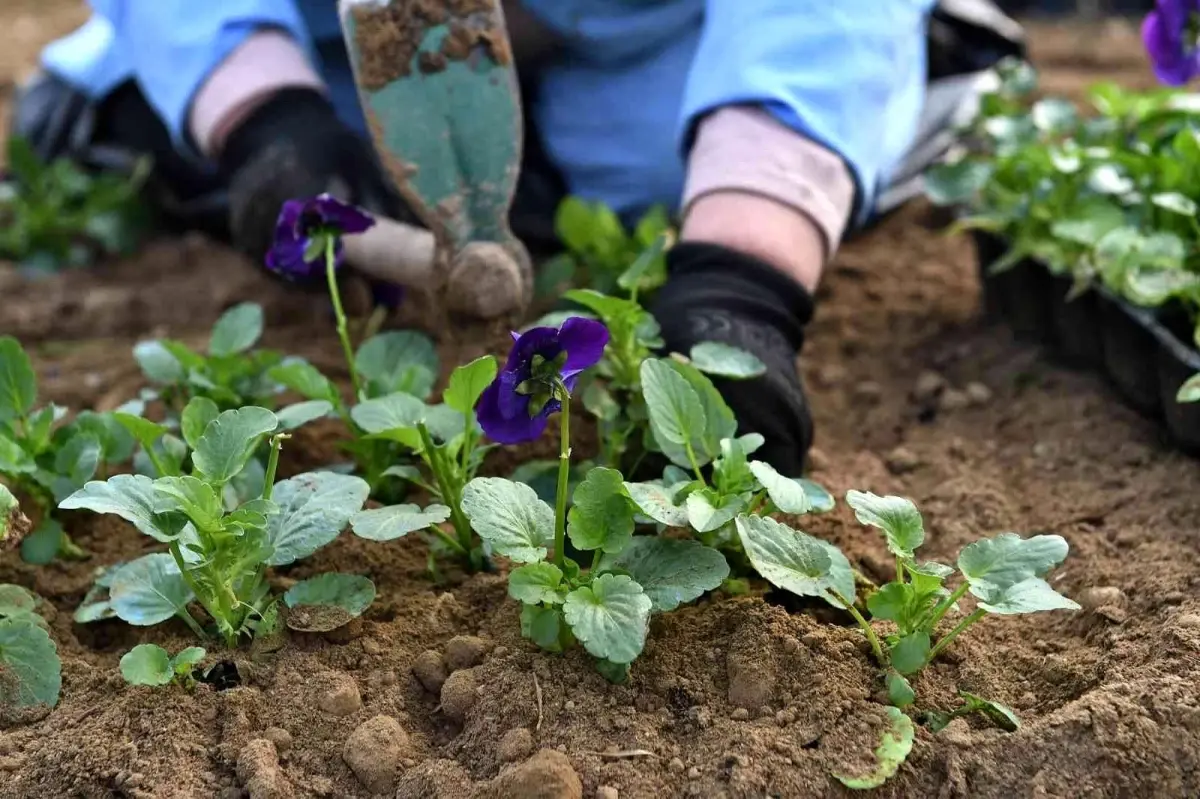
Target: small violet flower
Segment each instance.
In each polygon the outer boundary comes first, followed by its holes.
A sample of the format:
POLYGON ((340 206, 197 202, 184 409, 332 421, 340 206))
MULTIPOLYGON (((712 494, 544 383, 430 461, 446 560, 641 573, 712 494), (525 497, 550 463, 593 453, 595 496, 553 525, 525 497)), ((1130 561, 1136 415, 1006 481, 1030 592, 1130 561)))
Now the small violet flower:
POLYGON ((274 242, 266 257, 266 265, 271 270, 293 279, 305 279, 324 272, 326 268, 325 257, 327 243, 332 237, 334 249, 335 266, 341 261, 342 253, 341 235, 360 233, 373 226, 376 222, 367 212, 339 200, 328 194, 322 194, 306 200, 289 200, 284 203, 277 221, 274 242))
POLYGON ((1180 87, 1200 73, 1200 54, 1197 49, 1200 44, 1200 0, 1156 0, 1156 8, 1145 17, 1142 27, 1142 37, 1156 76, 1161 83, 1180 87))
POLYGON ((504 367, 481 396, 476 408, 478 420, 485 433, 493 440, 502 444, 514 444, 534 440, 542 434, 551 415, 559 411, 573 389, 580 373, 599 362, 609 338, 609 332, 601 322, 581 317, 570 317, 559 328, 535 327, 521 334, 513 333, 514 343, 504 367))

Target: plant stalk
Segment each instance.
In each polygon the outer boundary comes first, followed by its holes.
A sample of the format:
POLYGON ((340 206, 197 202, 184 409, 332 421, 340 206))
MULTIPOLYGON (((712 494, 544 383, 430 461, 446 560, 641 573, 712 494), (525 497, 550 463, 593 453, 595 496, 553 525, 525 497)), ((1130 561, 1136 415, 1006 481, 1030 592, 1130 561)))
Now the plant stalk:
POLYGON ((888 667, 888 660, 885 655, 880 641, 870 624, 854 606, 852 602, 848 600, 835 590, 830 587, 829 593, 840 602, 856 621, 866 636, 876 659, 880 666, 884 668, 888 667))
POLYGON ((926 659, 926 664, 932 662, 936 656, 944 650, 958 635, 985 615, 986 611, 982 609, 977 609, 965 618, 957 625, 931 649, 926 659))
POLYGON ((326 235, 325 249, 326 271, 327 282, 336 322, 336 328, 349 371, 354 394, 354 402, 360 402, 362 398, 359 377, 356 369, 353 348, 350 341, 347 321, 341 300, 336 277, 335 235, 326 235))
POLYGON ((565 549, 566 507, 569 483, 570 461, 571 450, 570 445, 570 396, 564 387, 560 387, 562 395, 560 425, 560 460, 557 484, 555 524, 554 563, 561 569, 564 567, 565 549))
POLYGON ((969 589, 969 583, 964 582, 949 596, 945 599, 935 608, 928 624, 922 626, 927 626, 930 632, 934 631, 951 607, 960 599, 964 596, 969 589))
POLYGON ((458 537, 458 549, 465 553, 470 553, 472 542, 471 525, 461 510, 461 495, 456 487, 457 481, 452 481, 449 468, 443 458, 443 454, 435 445, 424 422, 417 424, 418 431, 426 455, 426 459, 437 485, 442 500, 450 509, 452 523, 458 537))
POLYGON ((281 433, 273 436, 270 441, 270 452, 268 462, 265 473, 264 486, 262 496, 262 500, 270 500, 272 495, 276 476, 279 458, 283 440, 290 438, 290 435, 281 433))

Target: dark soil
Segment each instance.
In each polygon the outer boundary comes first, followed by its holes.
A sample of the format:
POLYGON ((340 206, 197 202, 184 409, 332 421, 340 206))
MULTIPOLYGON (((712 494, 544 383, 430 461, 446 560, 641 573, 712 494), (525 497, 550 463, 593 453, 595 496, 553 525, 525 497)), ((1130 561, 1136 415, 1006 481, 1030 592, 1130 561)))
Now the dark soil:
MULTIPOLYGON (((383 546, 346 535, 310 560, 274 574, 278 586, 334 568, 369 575, 379 594, 364 619, 331 636, 297 634, 275 653, 211 651, 210 658, 232 660, 241 685, 226 689, 128 688, 117 670, 120 655, 143 640, 177 650, 194 642, 181 624, 137 629, 115 621, 80 627, 70 619, 97 566, 143 554, 153 543, 113 517, 69 516, 67 530, 94 555, 90 562, 33 568, 0 553, 0 582, 16 582, 42 594, 64 665, 62 700, 41 720, 0 731, 0 797, 441 797, 794 797, 850 795, 829 773, 861 763, 875 744, 882 713, 869 654, 856 630, 752 597, 709 599, 654 621, 647 647, 624 688, 605 683, 582 654, 547 655, 523 640, 501 575, 479 575, 434 588, 424 574, 425 551, 415 538, 383 546)), ((1011 705, 1024 722, 1015 735, 962 719, 935 736, 922 729, 908 762, 876 795, 895 797, 1197 797, 1200 787, 1200 465, 1168 449, 1155 426, 1124 407, 1101 381, 1058 368, 999 328, 980 322, 977 276, 968 242, 925 230, 918 206, 844 249, 829 274, 803 362, 819 433, 813 476, 840 495, 850 487, 911 496, 927 515, 927 556, 949 561, 968 541, 1005 530, 1060 533, 1070 541, 1071 556, 1052 581, 1086 610, 982 621, 915 684, 923 706, 949 709, 959 688, 1011 705)), ((31 285, 0 266, 0 327, 34 349, 46 398, 75 407, 110 408, 140 386, 129 350, 138 338, 161 333, 198 340, 225 306, 252 297, 267 306, 270 345, 310 357, 336 374, 338 346, 322 300, 276 285, 253 266, 203 241, 157 242, 136 259, 31 285)), ((1098 78, 1148 84, 1134 35, 1111 31, 1084 36, 1069 29, 1035 31, 1034 47, 1054 52, 1050 90, 1075 92, 1098 78)), ((840 508, 808 529, 838 544, 865 574, 886 578, 889 558, 881 541, 840 508)), ((331 458, 338 431, 332 424, 289 441, 285 466, 289 474, 331 458)), ((18 4, 5 38, 31 19, 65 19, 67 3, 18 4)), ((495 341, 445 345, 448 366, 476 354, 495 341)), ((12 44, 31 63, 36 42, 62 30, 54 25, 12 44)))

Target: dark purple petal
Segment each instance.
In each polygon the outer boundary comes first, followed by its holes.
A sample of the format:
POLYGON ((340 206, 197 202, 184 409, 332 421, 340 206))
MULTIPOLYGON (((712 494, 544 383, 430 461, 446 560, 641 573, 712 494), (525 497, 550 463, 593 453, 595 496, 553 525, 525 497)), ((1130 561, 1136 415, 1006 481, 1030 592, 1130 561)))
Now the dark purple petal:
POLYGON ((306 261, 304 256, 307 248, 307 240, 277 241, 266 256, 266 264, 269 269, 286 277, 297 279, 310 278, 320 270, 322 264, 306 261))
POLYGON ((476 407, 477 418, 486 435, 495 442, 503 444, 518 444, 534 440, 540 437, 546 428, 549 415, 559 409, 556 402, 549 402, 542 412, 531 418, 528 413, 529 397, 521 397, 503 386, 499 377, 483 393, 476 407), (520 404, 519 411, 509 416, 504 412, 513 410, 510 397, 519 397, 525 401, 520 404))
POLYGON ((507 370, 520 368, 528 372, 528 367, 534 355, 539 354, 549 361, 555 358, 561 351, 558 329, 550 327, 534 327, 524 332, 517 338, 511 351, 505 369, 507 370))
POLYGON ((1197 42, 1187 40, 1194 34, 1189 32, 1191 19, 1200 9, 1200 0, 1158 0, 1155 10, 1147 15, 1142 24, 1142 38, 1156 76, 1161 83, 1175 86, 1184 85, 1200 72, 1200 56, 1197 52, 1197 42))
POLYGON ((342 234, 354 234, 363 232, 374 225, 375 221, 372 216, 362 209, 342 201, 326 193, 317 196, 306 203, 305 211, 314 214, 319 217, 325 226, 335 228, 342 234))
POLYGON ((601 322, 583 317, 571 317, 564 321, 559 330, 558 341, 561 348, 566 350, 567 357, 563 370, 564 377, 576 375, 599 362, 609 339, 609 331, 601 322))

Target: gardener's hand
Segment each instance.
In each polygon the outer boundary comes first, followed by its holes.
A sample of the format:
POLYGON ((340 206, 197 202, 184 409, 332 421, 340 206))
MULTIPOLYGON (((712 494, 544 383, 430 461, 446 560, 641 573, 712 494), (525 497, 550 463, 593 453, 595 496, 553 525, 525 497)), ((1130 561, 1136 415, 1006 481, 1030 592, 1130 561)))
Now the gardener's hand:
POLYGON ((812 313, 812 300, 807 291, 790 278, 756 258, 716 244, 683 242, 667 251, 669 279, 656 298, 653 312, 661 326, 667 352, 688 353, 693 345, 703 341, 719 341, 751 352, 768 366, 765 376, 745 381, 714 379, 715 384, 739 420, 739 433, 759 432, 767 441, 754 457, 767 461, 785 476, 801 476, 812 437, 812 422, 795 360, 803 343, 803 330, 812 313))

